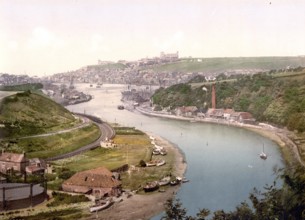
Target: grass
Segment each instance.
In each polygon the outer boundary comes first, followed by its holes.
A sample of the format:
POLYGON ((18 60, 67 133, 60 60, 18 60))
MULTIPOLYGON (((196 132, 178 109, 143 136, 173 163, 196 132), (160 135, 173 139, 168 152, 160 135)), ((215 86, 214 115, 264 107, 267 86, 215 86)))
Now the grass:
POLYGON ((151 145, 149 139, 146 135, 117 135, 114 140, 114 143, 118 146, 114 149, 110 149, 98 148, 94 150, 86 152, 80 155, 65 159, 55 162, 56 165, 63 165, 70 170, 77 172, 94 168, 101 166, 104 166, 111 170, 119 167, 127 163, 133 165, 137 165, 141 159, 145 160, 149 160, 151 153, 151 145), (83 166, 79 166, 80 163, 83 166))
POLYGON ((91 143, 95 140, 100 136, 100 129, 94 124, 90 124, 92 125, 76 130, 74 130, 68 133, 64 133, 50 136, 24 139, 18 139, 16 145, 18 145, 20 151, 25 151, 30 159, 36 157, 42 158, 46 158, 70 152, 79 148, 87 144, 91 143))
POLYGON ((1 128, 4 137, 12 138, 13 137, 19 137, 45 133, 52 131, 60 130, 64 128, 69 128, 81 122, 76 118, 66 109, 60 105, 53 101, 41 95, 27 91, 28 92, 19 93, 9 96, 2 98, 0 104, 0 121, 5 124, 5 128, 1 128))
MULTIPOLYGON (((174 153, 169 149, 167 155, 163 156, 154 156, 154 158, 159 157, 165 160, 166 162, 165 166, 155 167, 144 167, 146 168, 137 167, 141 159, 147 162, 151 160, 152 154, 152 145, 149 138, 146 134, 138 135, 140 134, 133 135, 129 134, 127 135, 116 135, 113 142, 118 146, 114 149, 108 149, 98 148, 94 150, 86 152, 81 155, 76 156, 66 159, 54 162, 53 163, 55 167, 65 167, 65 168, 75 172, 91 169, 103 166, 110 170, 123 166, 121 165, 129 164, 131 168, 130 171, 122 174, 122 184, 123 188, 128 189, 135 190, 139 188, 139 186, 144 186, 149 181, 158 180, 170 174, 174 174, 175 166, 174 168, 175 157, 174 153)), ((48 184, 56 186, 60 183, 58 179, 48 184)))
POLYGON ((78 219, 82 217, 85 217, 86 215, 82 213, 82 210, 75 208, 66 208, 68 209, 58 210, 54 210, 46 212, 41 212, 37 214, 28 216, 16 217, 12 219, 16 219, 33 220, 42 220, 40 219, 49 220, 71 220, 78 219))
POLYGON ((72 204, 82 202, 86 202, 91 201, 84 195, 73 195, 62 193, 53 192, 52 195, 54 199, 51 203, 47 204, 47 207, 54 207, 67 204, 72 204))
POLYGON ((288 67, 286 66, 296 67, 301 66, 305 66, 305 58, 301 57, 226 57, 222 58, 199 58, 203 61, 198 63, 197 58, 183 59, 178 62, 166 64, 161 65, 154 68, 155 71, 167 71, 190 72, 223 72, 227 71, 231 69, 280 69, 288 67))

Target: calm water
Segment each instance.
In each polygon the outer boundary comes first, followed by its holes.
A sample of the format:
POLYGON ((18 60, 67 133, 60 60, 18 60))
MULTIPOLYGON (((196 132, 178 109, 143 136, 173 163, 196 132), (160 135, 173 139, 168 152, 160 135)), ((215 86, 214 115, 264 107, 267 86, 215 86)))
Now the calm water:
MULTIPOLYGON (((207 208, 213 211, 220 209, 227 211, 232 210, 241 202, 247 200, 250 193, 254 187, 261 189, 267 184, 272 184, 276 177, 273 173, 274 166, 283 167, 282 159, 277 145, 271 141, 252 132, 238 128, 220 125, 199 123, 191 123, 187 121, 182 121, 145 116, 140 113, 118 110, 116 105, 121 104, 121 91, 127 88, 122 85, 104 85, 99 89, 89 87, 89 84, 82 84, 76 86, 89 94, 94 95, 94 99, 89 102, 71 106, 68 106, 68 109, 75 112, 83 112, 101 117, 105 121, 118 123, 124 126, 131 126, 142 130, 151 132, 163 137, 179 146, 185 154, 188 165, 186 176, 191 182, 182 185, 177 195, 190 215, 195 215, 200 208, 207 208), (265 161, 260 159, 258 155, 261 151, 264 142, 265 152, 271 156, 265 161)), ((153 219, 159 219, 161 216, 157 216, 153 219)))

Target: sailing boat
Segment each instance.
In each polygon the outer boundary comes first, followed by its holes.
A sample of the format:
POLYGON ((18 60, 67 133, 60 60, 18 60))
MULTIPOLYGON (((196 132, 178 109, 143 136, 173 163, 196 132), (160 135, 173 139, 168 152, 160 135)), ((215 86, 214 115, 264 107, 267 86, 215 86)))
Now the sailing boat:
POLYGON ((267 155, 264 151, 264 143, 263 146, 263 150, 259 155, 261 159, 266 160, 267 159, 267 155))

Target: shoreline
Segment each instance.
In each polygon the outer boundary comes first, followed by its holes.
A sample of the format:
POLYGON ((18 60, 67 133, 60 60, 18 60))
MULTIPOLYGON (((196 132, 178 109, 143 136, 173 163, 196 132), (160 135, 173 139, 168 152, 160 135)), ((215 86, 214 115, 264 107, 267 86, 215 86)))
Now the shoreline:
MULTIPOLYGON (((116 220, 116 219, 129 220, 138 219, 140 220, 149 219, 163 212, 164 210, 164 204, 168 199, 173 198, 180 187, 180 185, 167 188, 166 192, 143 195, 136 194, 129 198, 124 199, 124 201, 116 204, 108 209, 100 213, 99 219, 116 220)), ((215 120, 197 119, 171 115, 161 114, 146 111, 139 107, 134 109, 143 114, 150 116, 168 118, 176 120, 182 120, 201 123, 209 123, 244 128, 270 139, 276 143, 281 150, 285 163, 292 163, 295 158, 301 165, 305 166, 305 164, 301 159, 297 147, 288 136, 289 131, 266 125, 262 126, 246 124, 242 124, 237 122, 231 122, 231 123, 219 120, 215 120)), ((175 152, 175 176, 183 176, 186 171, 187 165, 183 151, 176 144, 172 143, 165 139, 149 132, 144 131, 148 136, 153 136, 175 152)), ((96 215, 91 215, 88 219, 96 219, 96 215)))
MULTIPOLYGON (((165 192, 156 192, 144 194, 135 194, 130 197, 123 197, 123 201, 115 204, 109 208, 98 213, 85 218, 83 219, 97 219, 98 215, 98 219, 117 220, 117 219, 124 220, 132 220, 139 219, 143 220, 149 219, 163 212, 164 210, 164 205, 167 200, 174 197, 180 187, 180 184, 176 186, 171 186, 167 188, 165 192)), ((176 144, 172 143, 165 139, 149 132, 144 131, 148 136, 152 136, 156 139, 159 144, 163 146, 167 149, 175 154, 175 160, 173 164, 175 168, 174 175, 182 177, 186 173, 187 164, 185 160, 185 156, 181 149, 176 144)))
POLYGON ((295 162, 296 159, 301 166, 305 167, 305 162, 301 158, 299 152, 298 147, 288 136, 291 131, 274 127, 268 124, 258 125, 245 124, 237 122, 231 122, 218 119, 194 118, 189 118, 181 116, 172 115, 166 114, 161 114, 149 111, 138 106, 135 110, 136 110, 142 114, 150 116, 167 118, 175 120, 183 120, 192 122, 216 124, 237 127, 244 128, 267 138, 268 138, 276 143, 280 149, 284 160, 286 164, 291 164, 295 162))

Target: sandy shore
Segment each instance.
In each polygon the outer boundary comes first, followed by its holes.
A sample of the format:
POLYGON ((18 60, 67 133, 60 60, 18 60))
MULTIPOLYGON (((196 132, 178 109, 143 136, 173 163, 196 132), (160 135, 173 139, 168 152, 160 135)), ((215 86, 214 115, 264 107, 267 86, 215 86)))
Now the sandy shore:
MULTIPOLYGON (((91 219, 124 220, 142 220, 149 219, 154 216, 160 213, 164 210, 164 203, 169 199, 173 197, 179 189, 179 186, 173 186, 175 187, 170 187, 164 192, 156 192, 143 195, 135 194, 128 198, 123 196, 123 201, 115 203, 115 204, 106 210, 93 214, 85 219, 91 219)), ((160 137, 153 134, 148 134, 149 136, 153 136, 158 144, 165 147, 169 151, 175 153, 175 170, 173 174, 177 176, 183 176, 186 170, 187 165, 183 154, 178 147, 166 140, 160 137)))

